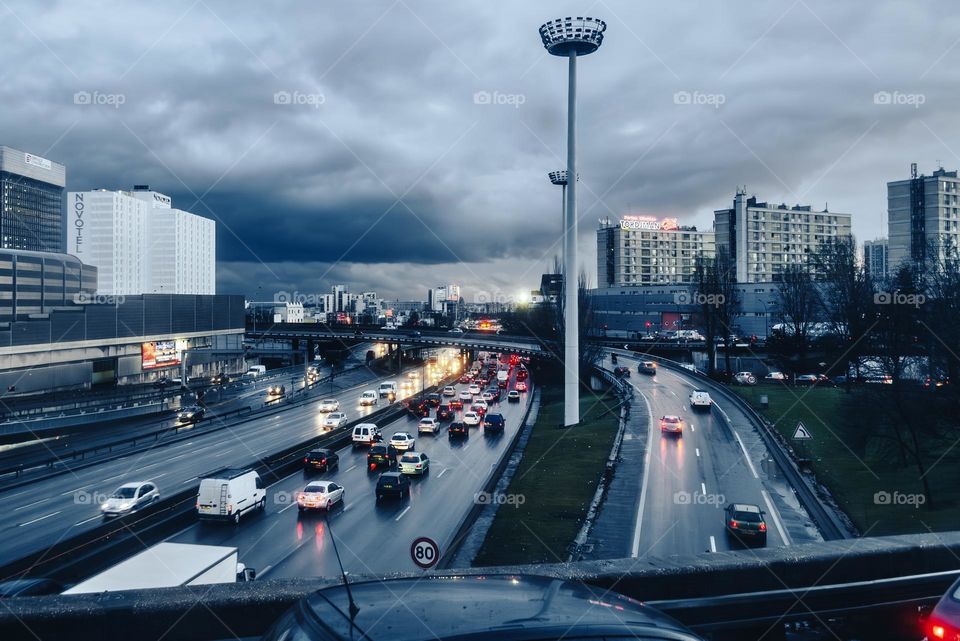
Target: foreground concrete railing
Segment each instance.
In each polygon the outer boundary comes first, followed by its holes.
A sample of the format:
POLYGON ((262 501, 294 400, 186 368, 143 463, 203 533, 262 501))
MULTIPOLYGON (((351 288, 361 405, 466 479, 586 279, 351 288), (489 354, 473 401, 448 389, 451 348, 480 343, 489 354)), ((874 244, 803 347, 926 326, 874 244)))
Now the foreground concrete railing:
MULTIPOLYGON (((693 613, 690 600, 731 594, 777 592, 776 602, 761 595, 741 600, 736 609, 734 635, 712 638, 754 638, 745 630, 771 629, 770 622, 810 619, 819 611, 848 616, 869 612, 862 623, 889 632, 892 620, 902 619, 902 609, 936 601, 954 579, 960 566, 960 532, 854 539, 755 550, 698 555, 692 557, 624 559, 556 564, 444 570, 436 575, 533 574, 583 582, 600 590, 612 589, 642 601, 657 601, 656 606, 703 631, 724 630, 729 635, 732 623, 712 621, 706 606, 693 613), (808 609, 803 601, 806 587, 819 586, 818 608, 808 609), (906 576, 896 588, 882 580, 906 576)), ((297 600, 315 590, 337 583, 334 579, 308 579, 259 581, 248 583, 74 596, 57 596, 6 600, 0 611, 0 639, 39 639, 50 641, 59 639, 116 638, 199 640, 258 636, 297 600)), ((373 578, 419 577, 422 572, 378 577, 352 576, 353 582, 373 578)), ((717 616, 726 616, 732 608, 720 606, 717 616)), ((765 639, 783 638, 772 632, 765 639)))

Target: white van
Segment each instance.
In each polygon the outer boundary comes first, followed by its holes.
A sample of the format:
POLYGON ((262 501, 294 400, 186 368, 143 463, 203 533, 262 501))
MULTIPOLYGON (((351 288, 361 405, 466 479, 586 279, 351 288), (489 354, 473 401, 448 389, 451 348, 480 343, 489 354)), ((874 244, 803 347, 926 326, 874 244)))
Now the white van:
POLYGON ((254 365, 250 366, 245 374, 246 377, 251 378, 256 378, 261 376, 266 373, 266 367, 262 365, 254 365))
POLYGON ((264 510, 266 503, 266 491, 263 481, 255 471, 250 469, 228 468, 203 478, 200 483, 197 501, 197 512, 200 519, 231 520, 235 523, 239 523, 242 514, 254 510, 264 510))
POLYGON ((378 393, 373 390, 365 390, 361 395, 358 403, 362 406, 367 406, 376 405, 378 402, 378 393))
POLYGON ((370 423, 360 423, 353 428, 352 437, 352 443, 355 445, 371 445, 381 439, 381 430, 376 424, 370 423))
POLYGON ((504 382, 508 380, 509 376, 509 371, 505 369, 502 369, 497 372, 497 378, 498 382, 504 382))
POLYGON ((691 407, 695 409, 702 408, 710 409, 712 404, 712 400, 708 392, 701 390, 693 390, 690 395, 689 399, 691 407))
POLYGON ((396 397, 397 393, 397 383, 394 381, 388 381, 380 384, 379 387, 378 392, 380 399, 389 396, 392 392, 396 397))

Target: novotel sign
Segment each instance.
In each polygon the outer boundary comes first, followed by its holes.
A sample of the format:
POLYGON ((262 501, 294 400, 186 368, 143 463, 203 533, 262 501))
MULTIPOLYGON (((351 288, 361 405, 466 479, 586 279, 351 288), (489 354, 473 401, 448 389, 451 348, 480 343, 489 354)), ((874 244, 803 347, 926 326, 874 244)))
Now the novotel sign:
POLYGON ((621 230, 630 231, 670 231, 680 229, 677 220, 673 218, 667 218, 659 219, 653 216, 644 216, 628 215, 621 218, 620 223, 621 230))

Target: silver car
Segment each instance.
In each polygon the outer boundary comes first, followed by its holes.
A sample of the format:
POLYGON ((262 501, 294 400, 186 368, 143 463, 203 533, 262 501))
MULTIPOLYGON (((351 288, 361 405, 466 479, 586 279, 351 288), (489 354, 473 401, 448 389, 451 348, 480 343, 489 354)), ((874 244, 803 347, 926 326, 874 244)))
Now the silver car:
POLYGON ((131 513, 143 508, 159 500, 161 496, 156 485, 151 481, 140 481, 123 484, 100 505, 101 512, 104 517, 110 517, 119 516, 131 513))

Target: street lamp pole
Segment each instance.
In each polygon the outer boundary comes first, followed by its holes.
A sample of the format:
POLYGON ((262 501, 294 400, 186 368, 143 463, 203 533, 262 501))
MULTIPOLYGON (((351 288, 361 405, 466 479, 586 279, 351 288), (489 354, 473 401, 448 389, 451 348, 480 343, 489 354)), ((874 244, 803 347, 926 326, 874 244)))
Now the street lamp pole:
POLYGON ((573 426, 579 424, 579 320, 577 274, 577 220, 576 185, 577 181, 576 152, 576 82, 577 56, 593 53, 602 44, 606 23, 599 19, 588 17, 567 17, 548 22, 542 25, 539 30, 543 45, 551 55, 568 58, 567 174, 568 178, 565 195, 564 258, 563 278, 564 298, 564 426, 573 426))

